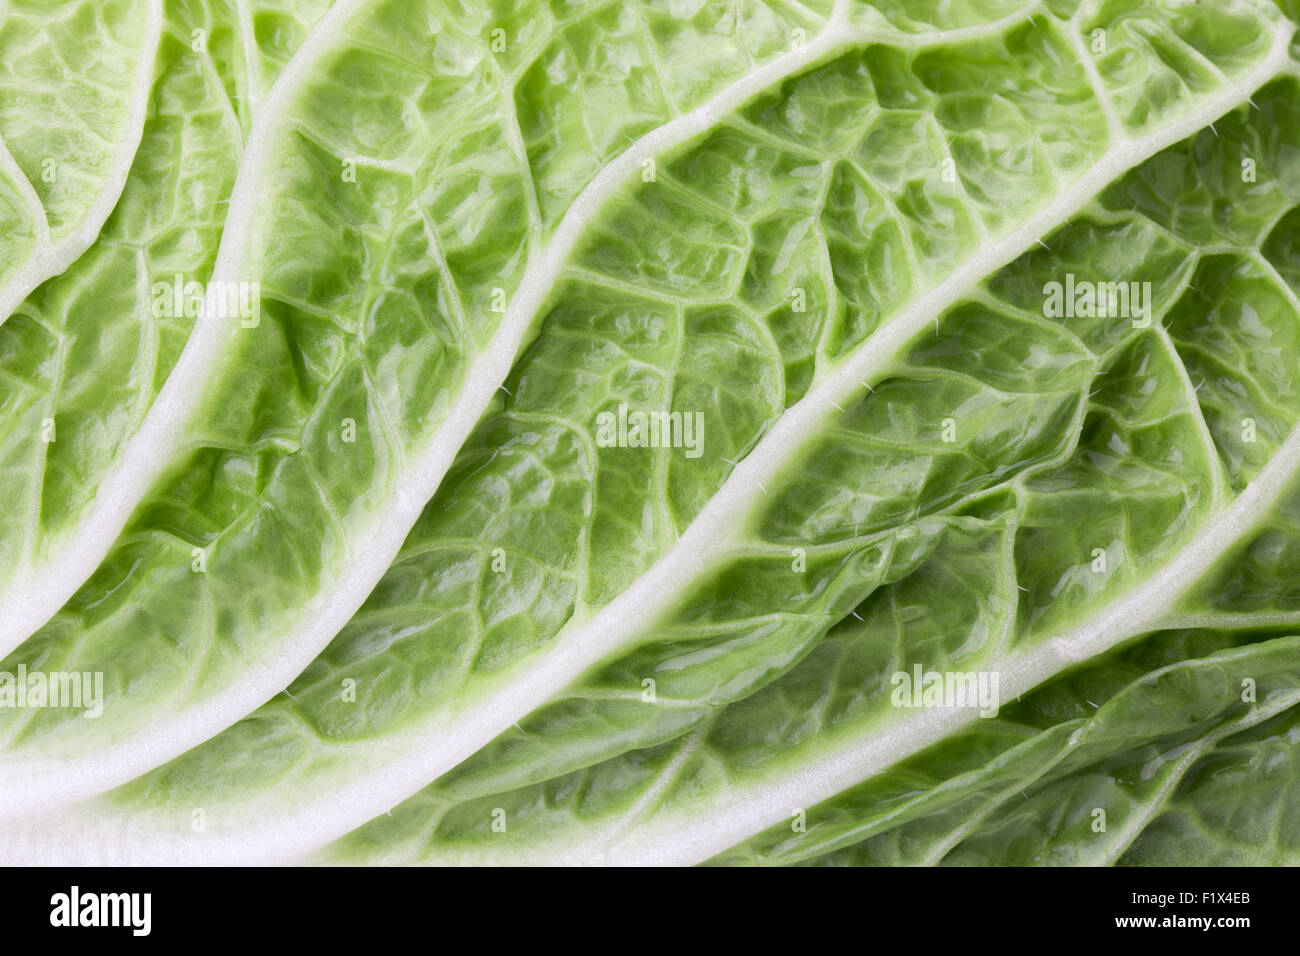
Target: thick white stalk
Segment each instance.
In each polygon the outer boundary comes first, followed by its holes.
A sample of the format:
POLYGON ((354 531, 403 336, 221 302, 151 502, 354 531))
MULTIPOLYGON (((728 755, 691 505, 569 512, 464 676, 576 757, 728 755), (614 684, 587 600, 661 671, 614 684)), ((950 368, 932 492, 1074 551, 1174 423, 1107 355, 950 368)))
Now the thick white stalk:
MULTIPOLYGON (((430 445, 395 489, 395 508, 376 534, 363 536, 368 545, 351 557, 355 586, 338 592, 341 608, 366 579, 372 584, 396 551, 423 504, 432 497, 451 460, 507 376, 523 340, 587 226, 608 199, 636 173, 641 161, 668 150, 716 124, 717 119, 753 96, 827 56, 869 39, 915 48, 988 36, 1033 14, 1037 3, 995 22, 956 30, 906 36, 850 29, 843 20, 843 3, 827 26, 810 44, 777 58, 722 91, 709 102, 642 137, 602 171, 580 192, 544 250, 530 263, 489 347, 472 363, 461 394, 430 445)), ((0 593, 0 658, 21 644, 57 612, 102 562, 136 506, 178 453, 186 431, 220 372, 239 326, 212 309, 204 308, 176 364, 141 425, 103 476, 88 512, 64 537, 41 543, 41 561, 18 570, 0 593)), ((319 22, 260 104, 236 180, 210 286, 245 281, 265 172, 274 163, 278 123, 318 62, 346 32, 348 21, 373 0, 339 0, 319 22)), ((250 71, 258 69, 243 3, 238 9, 250 71)))
MULTIPOLYGON (((39 544, 40 559, 19 569, 0 591, 0 658, 9 653, 45 624, 76 592, 102 562, 140 500, 175 457, 187 424, 191 421, 217 373, 231 333, 229 321, 205 314, 199 317, 184 350, 137 431, 127 441, 114 463, 105 471, 86 514, 66 535, 39 544)), ((257 177, 245 175, 243 169, 259 170, 269 157, 268 128, 277 108, 306 76, 311 65, 323 54, 351 10, 367 0, 342 0, 323 19, 286 68, 270 100, 254 128, 232 199, 216 267, 222 276, 238 276, 242 269, 252 217, 257 205, 257 177)), ((147 78, 152 81, 153 62, 148 63, 147 78)))
MULTIPOLYGON (((263 645, 265 657, 248 662, 248 677, 177 712, 134 737, 74 760, 11 759, 3 762, 6 785, 0 792, 0 816, 87 797, 125 782, 219 733, 287 686, 356 612, 395 558, 405 538, 511 370, 527 334, 567 264, 570 254, 608 199, 639 174, 642 161, 692 139, 752 97, 862 37, 835 19, 814 41, 776 59, 724 89, 708 102, 642 137, 596 175, 573 202, 546 246, 531 260, 488 348, 472 361, 456 399, 423 450, 402 465, 403 472, 370 528, 351 528, 350 551, 334 558, 336 580, 319 588, 314 599, 295 609, 270 629, 291 635, 289 641, 263 645)), ((95 513, 59 553, 59 573, 36 576, 11 620, 0 603, 0 653, 21 640, 74 593, 71 582, 89 576, 123 526, 133 506, 171 458, 240 327, 205 310, 172 373, 119 465, 103 482, 95 513)), ((213 287, 240 281, 254 236, 262 174, 275 157, 275 122, 308 74, 366 0, 347 0, 334 7, 288 66, 263 105, 237 179, 213 277, 213 287)))
MULTIPOLYGON (((974 709, 900 709, 895 717, 874 728, 870 734, 846 740, 786 776, 773 776, 748 786, 734 786, 711 799, 707 812, 686 818, 668 814, 651 819, 620 842, 573 849, 571 856, 559 851, 554 862, 641 864, 689 864, 705 861, 757 832, 788 819, 796 808, 807 809, 955 733, 980 717, 974 709)), ((1179 600, 1227 551, 1261 523, 1286 492, 1293 491, 1300 472, 1300 429, 1297 425, 1270 463, 1236 499, 1209 520, 1190 542, 1138 586, 1071 629, 1035 643, 985 667, 999 674, 999 693, 1005 701, 1021 696, 1070 666, 1098 656, 1142 634, 1158 629, 1170 616, 1179 600)))
MULTIPOLYGON (((129 820, 111 807, 93 802, 50 823, 80 848, 142 862, 273 860, 302 852, 340 835, 396 804, 469 756, 602 660, 636 645, 665 607, 695 584, 735 542, 734 529, 742 526, 766 493, 763 485, 786 468, 837 405, 853 399, 938 315, 991 274, 1080 211, 1102 187, 1133 166, 1200 129, 1240 103, 1284 66, 1288 36, 1280 34, 1262 63, 1184 117, 1147 136, 1114 143, 1100 161, 1061 196, 1018 227, 990 243, 911 304, 789 410, 739 466, 674 547, 625 592, 586 621, 567 627, 547 652, 488 687, 477 687, 474 699, 446 712, 443 720, 382 742, 391 756, 380 769, 321 795, 298 811, 249 805, 248 817, 260 823, 194 840, 170 827, 149 828, 146 813, 129 820)), ((241 687, 177 717, 148 737, 106 754, 123 781, 165 756, 214 733, 296 674, 309 655, 343 623, 387 565, 408 528, 479 416, 454 412, 385 519, 401 530, 390 535, 383 528, 350 568, 343 599, 330 594, 303 615, 305 622, 285 660, 266 662, 271 678, 250 691, 241 687)), ((491 350, 476 362, 465 392, 485 406, 513 364, 514 354, 588 220, 647 157, 694 136, 757 92, 860 38, 834 23, 813 42, 783 57, 720 94, 717 99, 640 140, 587 187, 520 288, 491 350)), ((802 794, 837 772, 836 780, 853 782, 863 770, 950 731, 952 719, 928 710, 907 725, 906 740, 888 735, 799 777, 792 787, 802 794)), ((1064 665, 1040 657, 1007 661, 1008 686, 1028 686, 1064 665)), ((34 852, 30 839, 51 848, 49 827, 28 819, 23 836, 0 841, 0 857, 34 852)), ((731 843, 765 824, 777 808, 786 813, 784 790, 727 830, 731 843)), ((1277 489, 1262 475, 1212 526, 1218 528, 1277 489)), ((1290 442, 1268 475, 1290 474, 1297 451, 1290 442)), ((1069 635, 1049 645, 1052 649, 1088 647, 1088 639, 1069 635)), ((91 762, 96 788, 115 775, 108 767, 91 762)), ((29 807, 38 791, 27 790, 29 807)))
POLYGON ((162 0, 148 0, 136 72, 128 95, 123 134, 117 145, 117 150, 108 162, 105 183, 74 232, 56 241, 51 241, 48 219, 31 185, 5 148, 0 145, 0 166, 8 172, 30 205, 45 244, 0 286, 0 324, 4 323, 16 308, 31 292, 48 279, 65 271, 94 243, 119 200, 141 141, 152 90, 157 54, 163 25, 162 0))

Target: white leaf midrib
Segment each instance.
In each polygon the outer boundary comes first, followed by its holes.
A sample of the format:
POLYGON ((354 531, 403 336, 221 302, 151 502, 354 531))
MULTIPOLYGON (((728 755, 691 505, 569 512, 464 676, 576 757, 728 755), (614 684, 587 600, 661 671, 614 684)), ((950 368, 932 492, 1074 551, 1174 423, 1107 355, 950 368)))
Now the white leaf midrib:
MULTIPOLYGON (((1059 200, 1026 221, 1024 225, 991 244, 897 316, 852 357, 791 408, 738 467, 673 548, 626 591, 575 630, 561 634, 541 666, 522 675, 509 689, 497 689, 485 710, 503 698, 508 704, 482 722, 495 728, 467 734, 464 720, 444 733, 456 738, 458 755, 439 771, 431 759, 425 773, 431 779, 470 755, 546 699, 547 694, 529 694, 529 687, 546 686, 551 694, 579 677, 584 671, 635 640, 675 596, 691 586, 735 541, 729 530, 741 523, 764 494, 760 484, 776 477, 807 434, 813 434, 835 403, 861 395, 863 381, 885 369, 913 337, 972 287, 1078 213, 1106 185, 1143 160, 1191 135, 1247 100, 1252 92, 1279 72, 1286 60, 1290 29, 1277 31, 1269 52, 1261 63, 1191 113, 1148 136, 1127 140, 1114 147, 1059 200), (555 667, 564 658, 571 666, 555 667)), ((1231 541, 1244 532, 1240 517, 1263 501, 1274 499, 1300 466, 1300 430, 1296 431, 1262 475, 1217 518, 1210 521, 1195 556, 1217 558, 1232 530, 1231 541)), ((1025 691, 1068 664, 1017 661, 1025 691)), ((1109 617, 1121 616, 1136 604, 1150 610, 1161 603, 1140 590, 1109 617)), ((673 845, 669 831, 648 841, 661 847, 673 845)), ((1151 579, 1158 595, 1172 575, 1151 579)), ((1078 648, 1079 635, 1067 636, 1064 646, 1078 648)), ((467 723, 476 724, 487 714, 473 713, 467 723)), ((1185 570, 1192 558, 1186 555, 1178 565, 1185 570)), ((946 734, 949 722, 939 721, 946 734)))
MULTIPOLYGON (((148 0, 144 17, 143 42, 139 48, 140 57, 130 89, 126 96, 126 109, 117 150, 108 161, 104 184, 74 232, 49 243, 49 222, 26 174, 14 164, 18 187, 27 203, 37 202, 32 215, 38 215, 46 244, 41 248, 0 286, 0 326, 4 323, 27 295, 44 281, 68 269, 95 242, 121 196, 144 135, 144 124, 153 88, 153 72, 162 36, 162 0, 148 0)), ((14 161, 5 149, 5 167, 14 161)))
MULTIPOLYGON (((87 513, 66 535, 39 542, 42 561, 22 566, 0 590, 0 657, 9 653, 49 621, 104 560, 136 506, 182 448, 182 436, 220 372, 224 356, 237 330, 205 305, 172 370, 137 431, 124 442, 120 455, 105 471, 87 513)), ((489 348, 473 363, 466 380, 477 406, 459 398, 439 437, 439 445, 451 444, 449 426, 478 419, 505 378, 534 317, 528 310, 540 308, 559 277, 572 248, 605 201, 642 160, 678 144, 715 124, 718 117, 776 82, 831 54, 869 39, 918 49, 930 44, 966 41, 992 35, 1032 15, 1039 3, 987 24, 917 35, 882 34, 846 27, 846 0, 838 0, 825 29, 808 45, 778 57, 729 87, 707 103, 645 135, 593 178, 574 201, 539 261, 530 264, 489 348), (494 376, 499 379, 490 394, 483 384, 494 376)), ((210 287, 241 280, 249 251, 263 169, 274 156, 277 119, 352 17, 375 0, 339 0, 325 14, 273 84, 254 121, 232 193, 210 287)), ((395 495, 399 501, 431 498, 438 484, 427 477, 444 457, 437 448, 409 480, 402 482, 395 495)), ((386 521, 383 534, 366 538, 372 545, 348 558, 354 566, 397 535, 386 521)), ((245 34, 243 2, 237 8, 245 34)), ((254 55, 248 69, 256 71, 259 65, 254 55)))
MULTIPOLYGON (((86 515, 64 534, 39 543, 42 560, 23 566, 0 590, 0 657, 5 656, 43 626, 74 594, 104 560, 136 506, 173 460, 186 424, 193 418, 208 392, 230 335, 229 322, 200 314, 182 352, 136 432, 127 439, 113 464, 104 472, 86 515)), ((341 0, 324 17, 277 80, 278 100, 273 92, 256 122, 243 159, 246 164, 254 150, 260 150, 258 162, 263 163, 271 156, 267 133, 268 117, 283 106, 289 88, 306 77, 307 69, 327 49, 325 42, 335 34, 328 29, 367 0, 341 0)), ((213 279, 239 277, 257 202, 256 185, 237 177, 214 268, 213 279)))
MULTIPOLYGON (((212 853, 211 859, 259 860, 324 842, 380 813, 476 751, 602 659, 635 643, 644 626, 661 612, 667 596, 683 594, 730 545, 732 529, 760 499, 760 481, 777 473, 837 399, 850 400, 865 378, 880 373, 921 329, 975 284, 1077 213, 1100 188, 1140 161, 1195 132, 1242 101, 1278 70, 1287 45, 1276 41, 1266 60, 1193 112, 1152 135, 1118 143, 1059 200, 994 242, 912 303, 786 413, 704 509, 673 549, 616 599, 580 626, 562 633, 552 649, 464 713, 443 734, 415 733, 378 788, 373 780, 359 781, 313 807, 302 826, 221 838, 214 834, 182 852, 212 853)), ((491 349, 472 364, 463 393, 489 402, 508 373, 535 312, 543 305, 570 252, 609 194, 617 190, 647 156, 655 155, 713 126, 722 115, 779 81, 843 47, 861 42, 863 36, 834 23, 808 45, 774 60, 707 103, 647 135, 598 174, 570 208, 542 258, 532 282, 526 273, 491 349), (561 237, 572 215, 573 236, 561 237)), ((404 538, 407 514, 413 523, 463 441, 451 442, 462 430, 466 438, 479 416, 450 415, 436 443, 394 495, 396 505, 385 514, 385 527, 401 533, 373 537, 351 564, 344 601, 337 592, 306 611, 312 623, 299 634, 327 640, 344 622, 370 589, 370 568, 381 574, 391 561, 384 537, 404 538)), ((189 748, 259 704, 266 694, 244 686, 220 698, 220 715, 214 717, 211 705, 181 719, 182 729, 173 721, 148 742, 152 757, 189 748)), ((306 663, 296 657, 271 663, 270 687, 284 686, 306 663)), ((139 774, 142 764, 128 761, 116 776, 124 781, 139 774)), ((118 763, 120 752, 104 753, 104 763, 118 763)), ((174 858, 183 848, 157 849, 174 858)))
POLYGON ((0 155, 0 166, 9 172, 26 203, 36 205, 32 211, 42 242, 37 251, 0 286, 0 326, 4 323, 23 300, 42 283, 66 270, 87 251, 99 236, 104 225, 120 198, 141 143, 152 90, 154 73, 163 27, 162 0, 147 0, 139 57, 132 83, 127 95, 122 134, 118 147, 107 163, 103 186, 83 215, 80 223, 72 233, 52 242, 47 215, 26 175, 17 166, 6 147, 0 155))
MULTIPOLYGON (((395 489, 381 525, 342 561, 348 572, 338 587, 321 589, 317 598, 298 610, 308 624, 296 628, 293 653, 281 651, 255 668, 256 676, 178 713, 139 737, 76 761, 75 773, 67 761, 39 760, 6 761, 6 788, 0 796, 0 814, 10 815, 82 798, 126 782, 222 731, 290 682, 358 608, 397 553, 403 539, 510 370, 530 326, 560 276, 573 250, 608 199, 636 175, 643 159, 660 154, 715 126, 719 119, 761 93, 827 57, 880 36, 846 26, 847 5, 841 0, 824 30, 809 44, 781 55, 723 90, 709 101, 642 137, 595 176, 571 205, 541 256, 530 263, 490 347, 472 363, 456 405, 417 465, 395 489)), ((116 468, 107 473, 96 501, 96 512, 50 563, 62 566, 67 581, 85 578, 103 557, 138 499, 164 468, 186 423, 195 415, 233 330, 205 307, 171 375, 116 468)), ((274 84, 250 135, 213 272, 213 283, 237 280, 249 251, 261 171, 274 151, 275 116, 283 112, 312 67, 355 14, 371 0, 343 0, 328 12, 274 84)), ((21 615, 0 618, 0 645, 20 642, 70 597, 76 587, 50 583, 53 575, 32 574, 21 615)), ((918 46, 989 36, 1033 13, 1036 3, 1006 18, 974 28, 908 38, 905 45, 918 46)), ((549 657, 552 665, 571 662, 567 653, 549 657)), ((426 781, 411 781, 412 791, 426 781)))
MULTIPOLYGON (((5 760, 6 787, 0 794, 0 816, 88 796, 124 783, 213 736, 256 708, 293 680, 358 609, 395 558, 407 534, 509 374, 532 324, 563 272, 572 251, 609 198, 639 173, 642 160, 670 149, 715 126, 719 117, 821 58, 860 42, 863 35, 833 19, 815 40, 772 61, 721 91, 713 99, 642 137, 596 175, 572 203, 543 251, 531 260, 489 347, 471 362, 455 402, 428 445, 394 487, 375 527, 357 535, 347 554, 336 559, 340 579, 335 586, 322 586, 285 627, 294 635, 291 648, 281 644, 266 660, 249 663, 253 676, 177 713, 138 737, 77 760, 75 773, 64 760, 5 760)), ((22 578, 21 599, 10 614, 5 595, 0 600, 0 655, 12 649, 56 612, 104 557, 138 500, 166 467, 185 427, 198 412, 231 338, 240 331, 205 307, 173 371, 116 466, 105 475, 92 514, 46 563, 22 578)), ((253 128, 232 196, 211 285, 238 281, 250 249, 263 169, 274 158, 276 122, 312 69, 357 12, 373 0, 343 0, 330 10, 275 83, 253 128)))
MULTIPOLYGON (((892 726, 834 748, 803 767, 787 781, 735 789, 718 804, 711 805, 707 820, 658 820, 618 846, 601 847, 592 858, 579 856, 569 862, 634 862, 640 864, 688 864, 704 861, 787 817, 793 807, 810 807, 939 741, 979 718, 972 710, 951 710, 903 711, 892 726)), ((1002 699, 1018 698, 1070 666, 1096 657, 1169 621, 1178 603, 1232 546, 1258 527, 1300 475, 1300 428, 1297 424, 1268 465, 1227 507, 1208 519, 1196 535, 1152 575, 1116 601, 1073 628, 988 664, 988 669, 998 672, 1002 699)))

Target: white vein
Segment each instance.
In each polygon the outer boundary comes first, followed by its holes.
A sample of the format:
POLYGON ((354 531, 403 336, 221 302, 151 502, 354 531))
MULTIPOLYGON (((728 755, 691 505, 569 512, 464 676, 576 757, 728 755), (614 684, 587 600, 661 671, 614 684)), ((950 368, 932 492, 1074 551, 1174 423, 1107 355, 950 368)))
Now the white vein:
MULTIPOLYGON (((509 373, 532 324, 558 280, 571 253, 609 198, 640 173, 640 163, 714 126, 722 116, 783 79, 862 38, 836 18, 814 42, 778 58, 730 86, 702 106, 643 136, 593 178, 566 212, 549 243, 529 263, 489 347, 471 362, 456 400, 424 451, 407 464, 373 528, 354 528, 346 554, 335 556, 336 583, 323 585, 276 630, 291 636, 284 642, 261 642, 264 659, 248 661, 248 677, 182 709, 132 739, 78 758, 75 771, 65 762, 34 759, 5 762, 6 787, 0 794, 0 815, 89 796, 127 781, 214 736, 287 686, 354 614, 393 561, 405 537, 509 373)), ((238 327, 205 308, 163 389, 123 455, 103 479, 91 514, 47 562, 59 571, 30 571, 21 601, 0 602, 0 654, 17 645, 61 607, 105 556, 136 504, 167 465, 215 379, 238 327)), ((234 189, 211 284, 213 288, 242 279, 252 250, 264 176, 275 163, 279 126, 316 63, 346 34, 349 21, 372 0, 344 0, 329 11, 275 83, 252 130, 234 189)))
MULTIPOLYGON (((600 846, 575 854, 572 862, 610 862, 648 864, 683 864, 703 861, 786 817, 793 806, 812 806, 948 736, 978 717, 970 710, 907 710, 869 736, 845 740, 784 778, 769 778, 756 785, 731 787, 712 801, 707 815, 690 820, 661 818, 620 845, 600 846)), ((1021 696, 1069 666, 1097 656, 1141 634, 1154 630, 1173 617, 1178 600, 1236 543, 1266 519, 1271 508, 1292 485, 1300 469, 1300 425, 1279 448, 1271 462, 1233 502, 1205 523, 1193 539, 1142 583, 1077 626, 1017 651, 988 667, 1000 674, 1000 694, 1007 700, 1021 696)))
MULTIPOLYGON (((51 242, 47 216, 28 179, 17 167, 6 147, 0 157, 0 168, 6 172, 38 216, 35 223, 42 244, 0 287, 0 324, 7 320, 14 310, 35 288, 48 279, 63 272, 79 258, 98 237, 106 220, 119 200, 141 141, 152 87, 155 63, 163 22, 161 0, 148 0, 136 72, 126 98, 127 105, 115 151, 107 162, 104 185, 86 210, 75 232, 51 242)), ((0 621, 5 609, 0 605, 0 621)))
MULTIPOLYGON (((41 542, 44 560, 18 569, 0 595, 0 657, 12 651, 54 615, 101 563, 140 499, 171 462, 186 427, 208 391, 231 333, 229 322, 203 315, 197 321, 188 343, 137 431, 125 443, 121 454, 103 474, 87 515, 64 536, 41 542)), ((284 109, 288 91, 301 83, 309 67, 328 49, 341 21, 361 0, 345 0, 330 10, 277 82, 278 98, 273 93, 248 142, 245 161, 235 187, 220 247, 215 278, 240 276, 258 199, 256 173, 268 160, 268 128, 284 109)), ((151 60, 145 73, 151 79, 154 65, 151 60)))
MULTIPOLYGON (((1096 165, 1044 209, 980 250, 876 332, 863 348, 813 385, 736 469, 674 547, 622 594, 591 617, 564 630, 547 652, 504 674, 457 710, 450 701, 441 726, 426 725, 367 746, 389 756, 382 773, 352 774, 297 813, 280 806, 277 794, 241 807, 241 815, 260 823, 197 839, 143 811, 124 815, 94 801, 43 822, 33 818, 0 837, 0 858, 40 852, 56 859, 68 852, 106 854, 116 862, 249 861, 280 858, 325 843, 387 810, 481 748, 597 663, 641 641, 650 625, 736 543, 734 532, 762 498, 762 488, 793 461, 836 404, 850 402, 938 315, 996 270, 1079 212, 1101 188, 1135 165, 1202 128, 1240 103, 1285 65, 1290 29, 1280 30, 1262 62, 1187 115, 1147 136, 1114 142, 1096 165)), ((390 564, 407 532, 513 365, 518 348, 592 219, 647 158, 685 142, 755 95, 839 50, 875 37, 847 28, 839 5, 835 17, 815 40, 768 63, 703 105, 646 135, 600 172, 574 201, 545 250, 531 261, 490 348, 475 360, 449 417, 397 487, 381 525, 361 535, 339 582, 301 610, 292 641, 249 669, 249 679, 173 716, 138 739, 78 760, 75 775, 53 761, 8 766, 0 811, 34 807, 124 782, 220 731, 288 683, 350 617, 390 564)), ((630 845, 598 850, 598 859, 694 863, 787 816, 791 806, 808 806, 954 730, 952 712, 922 711, 917 718, 733 801, 723 794, 710 814, 685 829, 640 828, 630 845)), ((1223 550, 1230 531, 1275 498, 1300 462, 1300 434, 1295 434, 1253 484, 1201 533, 1209 536, 1105 613, 1096 628, 1063 637, 1008 663, 1003 686, 1012 697, 1077 659, 1110 646, 1116 616, 1148 614, 1191 572, 1198 574, 1223 550)), ((237 279, 248 249, 253 205, 271 137, 261 122, 250 139, 247 169, 241 171, 214 279, 237 279)), ((228 331, 203 317, 176 370, 190 395, 162 405, 167 421, 184 422, 228 331)), ((267 114, 276 114, 327 41, 360 4, 343 2, 312 37, 267 101, 267 114)))

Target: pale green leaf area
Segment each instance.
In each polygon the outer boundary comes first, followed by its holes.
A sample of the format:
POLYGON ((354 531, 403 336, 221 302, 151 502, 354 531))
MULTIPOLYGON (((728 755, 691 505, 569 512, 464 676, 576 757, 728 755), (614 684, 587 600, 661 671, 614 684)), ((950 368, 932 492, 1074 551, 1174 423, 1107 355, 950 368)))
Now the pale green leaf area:
POLYGON ((0 323, 4 322, 29 293, 47 279, 62 272, 94 243, 124 188, 131 162, 141 144, 154 58, 159 44, 163 17, 161 0, 120 0, 50 3, 45 0, 6 0, 0 7, 0 323))
POLYGON ((82 707, 0 705, 0 858, 6 862, 507 865, 1264 865, 1300 863, 1300 83, 1295 4, 1118 0, 497 2, 167 3, 140 142, 115 210, 70 269, 31 292, 0 331, 0 672, 102 675, 95 719, 82 707), (157 282, 197 281, 189 308, 157 310, 157 282))
POLYGON ((203 281, 213 266, 245 138, 267 80, 325 6, 322 0, 305 0, 269 9, 260 3, 192 2, 167 2, 155 61, 147 60, 142 105, 142 131, 124 163, 120 196, 93 244, 63 274, 43 284, 18 305, 0 332, 0 531, 5 559, 0 566, 0 649, 6 654, 49 618, 95 568, 135 503, 119 501, 122 485, 156 472, 168 459, 139 438, 145 420, 186 343, 197 313, 197 302, 159 300, 157 287, 203 281))

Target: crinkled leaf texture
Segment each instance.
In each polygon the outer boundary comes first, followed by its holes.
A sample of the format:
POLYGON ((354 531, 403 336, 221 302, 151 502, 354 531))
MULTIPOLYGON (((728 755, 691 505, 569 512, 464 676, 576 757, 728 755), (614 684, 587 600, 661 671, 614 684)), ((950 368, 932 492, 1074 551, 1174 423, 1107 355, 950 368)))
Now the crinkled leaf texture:
POLYGON ((161 0, 82 0, 56 4, 35 0, 6 0, 0 18, 0 324, 42 282, 64 270, 94 243, 123 190, 131 162, 140 145, 163 18, 161 0))
POLYGON ((1300 862, 1300 92, 1294 4, 1160 0, 749 3, 367 1, 169 5, 145 135, 117 212, 77 267, 32 295, 5 329, 0 359, 18 413, 4 420, 0 670, 103 674, 102 711, 0 706, 0 860, 80 863, 1119 864, 1300 862), (208 281, 207 300, 186 319, 145 318, 140 290, 175 272, 208 281), (678 415, 677 441, 641 444, 610 424, 644 411, 678 415), (256 319, 217 306, 213 287, 252 287, 256 319), (183 39, 202 24, 214 42, 197 62, 183 39), (38 444, 50 408, 65 431, 38 444))

